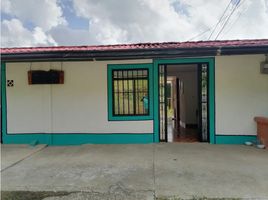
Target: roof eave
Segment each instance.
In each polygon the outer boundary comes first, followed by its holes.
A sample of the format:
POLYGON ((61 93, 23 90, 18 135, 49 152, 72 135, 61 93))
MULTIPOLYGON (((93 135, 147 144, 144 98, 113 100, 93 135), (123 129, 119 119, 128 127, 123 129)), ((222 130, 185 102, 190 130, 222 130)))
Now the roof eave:
POLYGON ((70 51, 48 52, 22 53, 1 54, 1 60, 5 62, 32 61, 40 61, 55 60, 64 61, 87 60, 109 60, 132 59, 144 59, 148 58, 152 59, 157 58, 170 58, 207 56, 228 55, 258 54, 268 53, 268 45, 266 46, 254 46, 232 47, 218 47, 196 48, 177 48, 169 49, 165 48, 149 49, 122 50, 102 51, 70 51))

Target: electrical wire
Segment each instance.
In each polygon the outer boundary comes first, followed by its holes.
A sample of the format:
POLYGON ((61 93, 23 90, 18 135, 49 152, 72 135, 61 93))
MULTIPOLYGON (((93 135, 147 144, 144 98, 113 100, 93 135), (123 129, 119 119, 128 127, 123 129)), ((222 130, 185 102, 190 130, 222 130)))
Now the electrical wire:
MULTIPOLYGON (((228 30, 223 33, 223 35, 229 33, 232 28, 238 21, 242 15, 243 15, 247 8, 244 8, 244 9, 240 11, 236 19, 232 21, 234 22, 230 25, 228 30)), ((239 9, 241 6, 246 0, 242 1, 241 1, 240 5, 236 8, 239 9)))
POLYGON ((200 33, 189 39, 187 40, 189 41, 194 40, 194 39, 199 37, 203 35, 212 29, 210 28, 209 28, 204 31, 200 33))
MULTIPOLYGON (((222 21, 225 21, 225 23, 223 25, 221 29, 222 31, 225 25, 228 20, 229 19, 230 19, 230 15, 232 15, 235 9, 239 9, 244 2, 246 0, 242 0, 240 3, 240 0, 238 0, 238 1, 230 14, 226 16, 225 15, 228 9, 233 1, 234 0, 230 0, 230 1, 226 7, 223 13, 217 23, 218 24, 215 24, 213 29, 208 38, 208 40, 210 39, 218 26, 222 21), (226 19, 227 19, 226 22, 225 19, 226 19)), ((209 28, 204 31, 187 40, 187 41, 191 41, 203 35, 209 31, 211 31, 212 28, 209 28)), ((244 12, 245 8, 243 11, 242 10, 236 20, 234 20, 230 27, 231 27, 237 22, 243 12, 244 12)), ((230 30, 231 29, 228 29, 228 33, 230 30)), ((219 31, 218 35, 220 33, 219 31)), ((216 38, 217 40, 217 37, 216 38)))
POLYGON ((208 41, 210 39, 218 26, 222 21, 224 17, 224 16, 226 13, 228 9, 232 2, 232 0, 230 0, 230 1, 226 7, 223 13, 217 23, 214 27, 211 33, 208 38, 208 41))
POLYGON ((231 17, 237 8, 240 3, 240 0, 238 2, 233 9, 229 15, 227 19, 224 23, 222 27, 218 33, 215 38, 216 41, 217 39, 220 35, 224 29, 225 27, 228 23, 231 17))

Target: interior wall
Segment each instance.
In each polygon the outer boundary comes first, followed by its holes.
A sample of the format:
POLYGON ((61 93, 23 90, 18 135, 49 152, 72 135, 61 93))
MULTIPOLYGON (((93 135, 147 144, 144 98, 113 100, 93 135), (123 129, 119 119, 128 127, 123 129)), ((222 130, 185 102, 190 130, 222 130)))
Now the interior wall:
MULTIPOLYGON (((8 133, 153 133, 153 120, 139 121, 108 121, 107 84, 107 64, 140 63, 151 63, 153 60, 146 60, 110 61, 97 61, 93 62, 89 61, 77 62, 63 62, 62 68, 65 74, 64 80, 64 84, 44 85, 28 85, 27 72, 30 68, 30 63, 6 63, 6 80, 14 80, 14 87, 7 87, 7 127, 8 133)), ((61 69, 61 62, 36 62, 32 64, 32 69, 61 69)))
POLYGON ((241 55, 237 56, 217 56, 215 60, 215 77, 216 113, 216 134, 231 135, 256 135, 256 124, 253 119, 256 116, 264 116, 268 117, 268 74, 260 74, 260 64, 265 59, 264 55, 241 55))
POLYGON ((172 86, 171 90, 172 88, 171 96, 172 100, 171 102, 173 103, 171 103, 173 107, 174 117, 178 118, 177 117, 177 112, 176 114, 177 110, 177 102, 179 97, 177 95, 177 88, 176 81, 176 77, 172 77, 171 82, 172 82, 172 86))
POLYGON ((198 87, 197 89, 198 83, 198 78, 197 65, 168 65, 167 68, 167 75, 170 76, 175 76, 181 80, 183 84, 183 90, 180 94, 180 108, 181 126, 185 126, 187 124, 197 124, 198 120, 196 115, 196 111, 198 108, 198 87))

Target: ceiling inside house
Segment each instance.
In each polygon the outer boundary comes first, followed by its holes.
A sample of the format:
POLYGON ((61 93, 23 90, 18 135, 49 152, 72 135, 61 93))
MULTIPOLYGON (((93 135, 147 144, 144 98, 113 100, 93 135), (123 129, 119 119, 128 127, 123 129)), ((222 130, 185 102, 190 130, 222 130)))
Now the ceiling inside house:
POLYGON ((190 72, 197 71, 197 64, 187 64, 185 65, 167 65, 167 73, 172 72, 190 72))

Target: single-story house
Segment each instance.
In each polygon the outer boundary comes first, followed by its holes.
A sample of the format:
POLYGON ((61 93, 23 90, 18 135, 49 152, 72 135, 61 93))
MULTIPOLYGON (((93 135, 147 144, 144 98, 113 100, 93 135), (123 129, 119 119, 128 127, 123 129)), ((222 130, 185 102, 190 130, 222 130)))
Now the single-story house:
POLYGON ((237 144, 256 140, 256 125, 253 119, 257 116, 268 116, 268 38, 259 40, 243 40, 149 43, 111 45, 83 46, 28 47, 22 48, 1 48, 1 142, 7 144, 32 144, 69 145, 91 143, 147 143, 170 142, 207 142, 213 144, 237 144))

